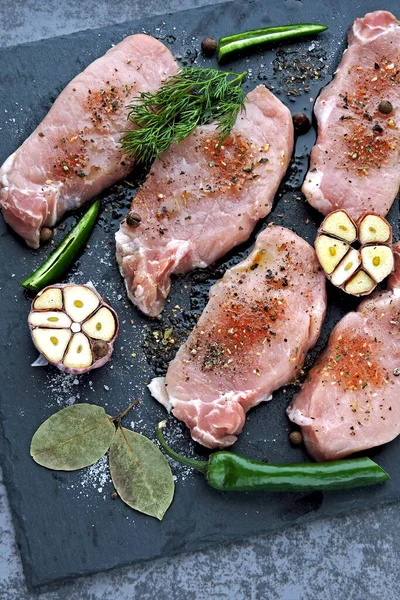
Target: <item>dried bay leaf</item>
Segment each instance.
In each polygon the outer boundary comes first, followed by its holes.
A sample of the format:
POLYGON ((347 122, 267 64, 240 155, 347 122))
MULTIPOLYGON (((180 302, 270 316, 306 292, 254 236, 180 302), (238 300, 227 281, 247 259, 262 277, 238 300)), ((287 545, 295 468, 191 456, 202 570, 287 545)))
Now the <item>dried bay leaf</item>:
POLYGON ((166 459, 160 450, 149 439, 142 435, 119 426, 111 444, 109 456, 109 463, 112 480, 115 488, 122 500, 132 508, 161 520, 172 501, 174 493, 174 482, 172 472, 166 459))
POLYGON ((82 403, 73 405, 63 409, 50 417, 36 431, 31 442, 30 453, 33 459, 39 464, 50 469, 63 470, 73 470, 80 469, 93 464, 105 454, 109 448, 116 431, 115 425, 103 408, 99 406, 82 403))

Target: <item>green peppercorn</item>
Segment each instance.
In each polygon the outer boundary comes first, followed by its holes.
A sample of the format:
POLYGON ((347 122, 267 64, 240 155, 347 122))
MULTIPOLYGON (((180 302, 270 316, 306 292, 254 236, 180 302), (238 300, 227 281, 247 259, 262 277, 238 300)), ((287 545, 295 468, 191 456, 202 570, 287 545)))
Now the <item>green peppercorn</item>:
POLYGON ((390 114, 393 110, 393 106, 392 105, 389 101, 385 100, 380 102, 378 108, 379 112, 386 115, 386 114, 390 114))

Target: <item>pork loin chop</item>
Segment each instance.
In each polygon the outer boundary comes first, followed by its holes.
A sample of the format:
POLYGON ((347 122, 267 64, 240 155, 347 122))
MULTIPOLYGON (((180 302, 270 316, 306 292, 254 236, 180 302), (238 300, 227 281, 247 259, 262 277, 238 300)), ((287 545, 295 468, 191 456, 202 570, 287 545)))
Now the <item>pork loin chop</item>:
POLYGON ((138 34, 126 38, 89 66, 69 83, 57 99, 44 120, 18 150, 7 159, 0 170, 0 202, 5 220, 33 249, 39 246, 40 229, 44 226, 52 227, 67 211, 81 206, 104 189, 126 176, 132 168, 134 162, 121 153, 120 144, 121 134, 131 126, 127 119, 128 111, 127 106, 141 92, 155 92, 165 78, 178 70, 173 56, 163 44, 150 36, 138 34))
POLYGON ((398 113, 400 106, 400 23, 393 15, 385 11, 376 11, 356 20, 348 36, 349 45, 344 54, 333 81, 323 89, 315 104, 314 112, 318 122, 318 138, 311 154, 310 169, 306 176, 302 189, 309 203, 325 215, 338 208, 346 209, 355 219, 365 211, 371 210, 385 216, 393 203, 400 185, 400 117, 398 113), (382 101, 389 101, 394 109, 384 113, 378 109, 382 101))
POLYGON ((334 328, 327 347, 309 374, 308 379, 288 410, 290 420, 300 425, 307 450, 316 460, 333 460, 342 458, 350 454, 389 442, 400 433, 400 260, 400 243, 395 248, 395 273, 388 279, 388 291, 379 292, 361 303, 356 312, 348 313, 334 328))
POLYGON ((223 448, 234 443, 245 422, 245 414, 250 408, 271 397, 273 391, 293 380, 301 367, 307 352, 315 343, 319 335, 326 308, 325 277, 320 268, 313 248, 289 229, 274 226, 266 228, 258 237, 254 249, 246 259, 225 273, 224 277, 211 288, 208 303, 195 328, 170 364, 165 378, 155 378, 148 387, 155 398, 172 410, 173 414, 190 428, 193 439, 210 448, 223 448))
POLYGON ((125 220, 116 235, 117 258, 129 298, 148 316, 158 316, 163 309, 171 286, 170 277, 172 273, 185 273, 196 267, 205 268, 233 247, 247 240, 257 221, 270 212, 274 196, 288 166, 293 146, 293 126, 289 110, 262 85, 248 94, 245 104, 246 110, 240 114, 231 134, 219 149, 215 123, 199 128, 179 144, 175 144, 155 161, 145 183, 134 198, 131 209, 141 217, 141 225, 133 230, 125 220))

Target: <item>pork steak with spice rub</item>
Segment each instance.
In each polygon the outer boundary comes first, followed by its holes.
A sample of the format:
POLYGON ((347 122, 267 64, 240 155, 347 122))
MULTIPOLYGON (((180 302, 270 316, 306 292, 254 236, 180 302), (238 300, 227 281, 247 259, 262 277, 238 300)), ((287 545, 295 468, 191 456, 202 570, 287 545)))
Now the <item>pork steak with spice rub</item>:
POLYGON ((400 180, 400 23, 393 15, 385 11, 377 11, 355 21, 348 37, 349 45, 344 54, 333 81, 323 89, 315 104, 314 112, 318 122, 318 138, 311 154, 310 169, 306 176, 302 189, 309 203, 325 215, 336 209, 344 209, 357 219, 364 211, 374 211, 386 216, 398 192, 400 180))
POLYGON ((190 428, 193 439, 210 448, 222 448, 233 444, 244 425, 246 412, 252 407, 270 398, 273 391, 293 380, 301 369, 306 353, 318 339, 326 308, 325 278, 312 247, 289 229, 273 226, 260 233, 254 249, 246 259, 226 272, 223 278, 211 288, 208 303, 195 328, 170 364, 165 378, 156 378, 148 385, 152 394, 190 428))
POLYGON ((333 330, 326 349, 310 372, 306 382, 288 410, 289 419, 301 427, 305 444, 310 455, 319 461, 339 459, 353 453, 377 446, 392 441, 400 432, 400 243, 394 246, 395 258, 395 271, 388 281, 387 291, 378 292, 360 304, 357 310, 346 315, 333 330))
POLYGON ((230 135, 219 148, 216 123, 200 127, 180 143, 173 145, 155 161, 145 183, 134 198, 131 209, 141 220, 139 225, 135 220, 133 229, 125 219, 116 235, 117 258, 130 300, 149 316, 158 316, 163 309, 171 286, 170 275, 185 273, 197 267, 205 268, 235 246, 247 240, 257 221, 270 212, 274 196, 288 166, 293 147, 293 126, 289 110, 262 85, 247 94, 244 111, 240 113, 230 135))
POLYGON ((126 176, 131 170, 134 162, 121 152, 120 141, 122 133, 132 125, 127 121, 128 111, 127 105, 141 92, 155 92, 166 77, 176 73, 177 66, 171 53, 163 44, 150 36, 138 34, 126 38, 89 66, 69 83, 54 103, 48 114, 25 142, 5 162, 0 170, 0 201, 5 221, 33 248, 38 248, 41 228, 54 226, 67 211, 80 207, 104 189, 126 176))

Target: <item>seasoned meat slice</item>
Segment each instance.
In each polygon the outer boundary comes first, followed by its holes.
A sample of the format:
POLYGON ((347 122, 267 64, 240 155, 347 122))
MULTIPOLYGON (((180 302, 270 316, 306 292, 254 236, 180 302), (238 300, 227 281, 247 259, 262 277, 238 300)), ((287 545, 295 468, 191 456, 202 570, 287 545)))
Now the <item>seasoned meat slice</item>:
POLYGON ((145 183, 134 198, 131 209, 142 219, 139 227, 131 228, 125 220, 116 235, 117 258, 130 300, 149 316, 157 316, 162 311, 171 286, 170 277, 172 273, 185 273, 196 267, 204 268, 223 255, 234 246, 247 240, 257 221, 270 212, 274 196, 287 168, 293 148, 293 126, 289 110, 263 86, 259 86, 247 95, 246 110, 240 114, 229 138, 219 147, 215 123, 197 129, 183 141, 173 146, 156 160, 145 183))
POLYGON ((164 78, 175 73, 177 69, 173 56, 164 45, 150 36, 140 34, 128 37, 90 65, 69 83, 57 99, 46 117, 21 147, 8 158, 0 169, 0 202, 5 220, 33 249, 39 246, 40 229, 44 226, 53 226, 67 211, 81 206, 104 189, 127 175, 132 168, 134 162, 120 152, 120 136, 129 126, 127 105, 142 91, 155 92, 164 78))
POLYGON ((149 387, 152 395, 172 410, 173 414, 190 428, 193 439, 210 448, 222 448, 233 444, 244 425, 246 412, 253 406, 270 399, 273 391, 293 380, 302 366, 306 353, 317 341, 326 310, 325 277, 320 268, 313 248, 289 229, 273 226, 264 230, 258 237, 254 249, 245 260, 226 272, 223 278, 211 288, 208 303, 195 328, 170 364, 165 378, 154 378, 149 387))
POLYGON ((333 81, 323 89, 315 104, 314 112, 318 122, 318 138, 311 154, 310 169, 306 176, 302 189, 309 203, 325 215, 338 208, 346 209, 355 219, 367 210, 372 210, 384 216, 389 210, 398 192, 400 181, 400 117, 398 113, 400 106, 400 24, 393 15, 385 11, 377 11, 355 21, 348 37, 349 45, 344 54, 333 81))
POLYGON ((356 311, 346 315, 333 330, 327 347, 309 374, 308 379, 288 410, 289 419, 301 426, 306 447, 311 456, 318 460, 330 460, 339 459, 353 453, 386 443, 394 439, 400 432, 400 272, 400 244, 395 245, 395 273, 388 279, 388 291, 379 292, 361 303, 356 311))

